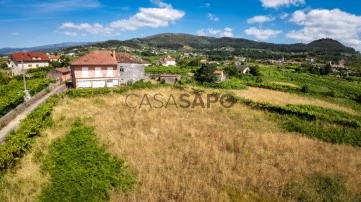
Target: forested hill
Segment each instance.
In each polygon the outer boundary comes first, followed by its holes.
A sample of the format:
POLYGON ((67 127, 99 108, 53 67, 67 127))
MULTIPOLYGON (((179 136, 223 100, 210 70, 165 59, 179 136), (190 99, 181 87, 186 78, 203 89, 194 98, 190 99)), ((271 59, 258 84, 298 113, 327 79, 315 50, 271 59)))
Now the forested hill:
POLYGON ((141 47, 141 45, 145 45, 154 46, 160 48, 165 48, 178 49, 187 46, 198 49, 203 49, 231 47, 238 49, 260 49, 281 52, 326 52, 349 53, 356 53, 355 49, 346 46, 335 40, 327 38, 314 41, 308 44, 297 43, 295 44, 277 44, 260 42, 239 38, 217 38, 201 36, 197 36, 186 34, 181 34, 165 33, 143 38, 139 38, 123 41, 112 40, 96 44, 98 47, 106 48, 119 45, 137 48, 141 47))

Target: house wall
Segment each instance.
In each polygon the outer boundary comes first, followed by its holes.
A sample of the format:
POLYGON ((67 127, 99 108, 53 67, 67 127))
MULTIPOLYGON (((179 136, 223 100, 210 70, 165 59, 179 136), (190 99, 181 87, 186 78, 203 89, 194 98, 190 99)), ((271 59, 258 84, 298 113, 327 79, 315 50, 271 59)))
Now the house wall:
POLYGON ((10 65, 12 72, 13 75, 17 75, 22 74, 22 71, 23 67, 21 66, 24 66, 24 68, 25 70, 30 69, 41 67, 44 67, 49 66, 49 62, 45 62, 41 61, 37 62, 24 62, 23 65, 22 64, 21 62, 19 63, 15 61, 11 60, 10 61, 10 65))
POLYGON ((76 66, 71 66, 73 84, 75 88, 79 88, 80 87, 79 83, 81 82, 85 82, 87 83, 87 87, 109 87, 118 86, 119 84, 119 74, 117 70, 117 65, 86 65, 82 66, 78 65, 76 66), (83 67, 88 67, 88 77, 83 77, 82 70, 83 67), (101 69, 101 76, 97 78, 95 71, 96 67, 100 67, 101 69), (107 75, 108 67, 112 67, 113 69, 113 76, 109 76, 107 75))
POLYGON ((165 65, 164 63, 163 66, 176 66, 176 61, 166 61, 165 65))
POLYGON ((120 81, 121 84, 128 84, 126 83, 131 82, 133 83, 140 80, 146 79, 145 66, 144 64, 133 64, 125 63, 121 63, 119 64, 118 65, 118 69, 120 81), (119 71, 122 70, 124 71, 119 71))

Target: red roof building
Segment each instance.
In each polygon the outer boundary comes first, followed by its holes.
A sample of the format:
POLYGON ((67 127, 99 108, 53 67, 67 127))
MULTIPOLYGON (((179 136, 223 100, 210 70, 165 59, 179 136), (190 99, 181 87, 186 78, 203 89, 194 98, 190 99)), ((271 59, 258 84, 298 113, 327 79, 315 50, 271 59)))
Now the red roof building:
POLYGON ((45 53, 41 52, 18 52, 10 55, 10 66, 12 70, 12 74, 14 75, 18 75, 23 73, 24 72, 29 69, 49 66, 50 59, 49 58, 45 53))

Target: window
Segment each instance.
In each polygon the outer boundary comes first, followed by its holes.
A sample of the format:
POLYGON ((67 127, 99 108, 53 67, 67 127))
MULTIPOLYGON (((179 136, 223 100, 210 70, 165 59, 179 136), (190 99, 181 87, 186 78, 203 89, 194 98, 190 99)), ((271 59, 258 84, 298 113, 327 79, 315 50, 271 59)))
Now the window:
POLYGON ((32 67, 32 65, 30 64, 28 64, 28 67, 32 67))
POLYGON ((115 68, 111 67, 108 67, 107 70, 107 76, 109 77, 113 77, 114 76, 113 73, 113 69, 115 68))
POLYGON ((101 77, 101 67, 95 67, 95 77, 101 77))
POLYGON ((124 68, 122 67, 120 67, 119 71, 122 72, 124 72, 124 68))
POLYGON ((36 64, 36 67, 39 67, 39 64, 36 64))
POLYGON ((86 78, 90 76, 89 75, 88 67, 82 67, 82 77, 86 78))

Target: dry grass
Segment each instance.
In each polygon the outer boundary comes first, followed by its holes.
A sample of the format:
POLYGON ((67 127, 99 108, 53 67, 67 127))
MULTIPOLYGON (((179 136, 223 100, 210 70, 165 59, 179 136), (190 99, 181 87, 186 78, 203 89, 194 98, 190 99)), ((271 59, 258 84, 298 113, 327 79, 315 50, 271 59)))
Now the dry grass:
MULTIPOLYGON (((91 99, 81 99, 59 106, 65 118, 65 122, 70 122, 77 117, 81 117, 89 124, 94 126, 101 142, 108 146, 109 152, 124 159, 128 165, 138 173, 141 184, 130 193, 126 194, 114 192, 112 196, 112 201, 198 201, 202 200, 217 201, 226 201, 234 197, 238 200, 262 199, 267 201, 273 199, 278 200, 285 184, 295 181, 303 181, 310 173, 319 172, 332 176, 339 176, 345 181, 347 189, 355 193, 360 193, 361 181, 361 158, 361 150, 348 146, 330 144, 294 135, 281 132, 276 124, 267 120, 267 113, 253 110, 240 105, 228 110, 222 109, 216 106, 211 109, 178 109, 174 108, 162 109, 151 109, 147 107, 135 109, 127 108, 124 104, 124 96, 110 96, 91 99)), ((147 93, 153 95, 157 93, 169 94, 174 92, 164 88, 155 92, 139 91, 138 94, 147 93)))
POLYGON ((273 82, 269 82, 271 83, 279 85, 292 87, 299 88, 301 88, 297 85, 292 83, 283 82, 271 81, 273 82))
MULTIPOLYGON (((21 202, 25 201, 29 202, 33 201, 37 201, 37 198, 40 193, 42 189, 49 181, 49 176, 41 171, 39 160, 41 157, 41 155, 46 155, 53 140, 65 135, 69 125, 63 125, 60 123, 55 126, 54 128, 48 129, 43 132, 41 137, 37 138, 34 147, 25 157, 21 159, 20 164, 15 168, 13 172, 6 174, 4 180, 5 186, 0 192, 0 199, 4 199, 10 202, 21 202)), ((53 115, 57 117, 62 117, 57 114, 60 111, 56 111, 53 115)))
MULTIPOLYGON (((344 180, 347 190, 360 194, 361 180, 361 150, 348 146, 330 144, 288 133, 281 132, 276 123, 267 120, 268 112, 256 111, 241 105, 237 105, 230 109, 223 109, 218 106, 214 106, 210 109, 177 109, 173 106, 166 109, 152 109, 145 107, 135 109, 127 108, 124 103, 125 97, 120 95, 115 95, 86 99, 69 100, 65 99, 56 107, 53 117, 56 123, 55 127, 48 130, 46 135, 38 139, 34 151, 23 159, 19 170, 14 174, 7 176, 7 181, 19 189, 19 193, 7 191, 10 201, 33 201, 43 186, 47 183, 48 179, 39 173, 39 167, 33 159, 35 151, 47 152, 51 141, 55 138, 63 136, 76 118, 81 118, 86 124, 94 126, 101 142, 108 146, 109 152, 125 160, 126 164, 136 172, 141 183, 129 193, 125 194, 113 190, 111 201, 227 201, 231 200, 244 201, 256 200, 260 201, 281 200, 281 193, 287 183, 305 180, 307 176, 315 172, 320 172, 330 176, 337 176, 344 180)), ((161 89, 152 92, 146 91, 136 91, 140 95, 146 93, 152 95, 159 93, 166 95, 183 93, 168 89, 161 89)))
POLYGON ((311 105, 342 111, 355 115, 359 114, 359 113, 349 108, 345 107, 332 103, 317 99, 289 93, 259 88, 249 87, 245 90, 232 90, 237 96, 241 96, 255 101, 271 103, 271 104, 282 105, 292 104, 297 105, 311 105))

